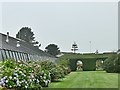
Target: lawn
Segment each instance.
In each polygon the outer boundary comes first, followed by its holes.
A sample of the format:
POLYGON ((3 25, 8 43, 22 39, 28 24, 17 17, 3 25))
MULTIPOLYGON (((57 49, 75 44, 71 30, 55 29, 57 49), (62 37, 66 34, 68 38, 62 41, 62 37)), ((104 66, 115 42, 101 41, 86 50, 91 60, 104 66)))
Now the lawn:
POLYGON ((107 73, 104 71, 80 71, 82 72, 78 71, 80 72, 76 71, 78 72, 72 72, 62 80, 61 80, 58 82, 52 82, 49 86, 49 88, 118 88, 118 74, 114 73, 107 73))

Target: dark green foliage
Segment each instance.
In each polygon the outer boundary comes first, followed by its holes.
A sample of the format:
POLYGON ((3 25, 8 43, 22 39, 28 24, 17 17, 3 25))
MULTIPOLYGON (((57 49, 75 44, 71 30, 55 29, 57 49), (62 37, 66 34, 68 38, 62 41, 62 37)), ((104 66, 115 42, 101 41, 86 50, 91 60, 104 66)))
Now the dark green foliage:
POLYGON ((70 73, 71 71, 70 67, 70 63, 68 59, 61 58, 59 64, 60 62, 60 66, 64 71, 65 76, 66 75, 70 73))
POLYGON ((48 45, 46 48, 45 48, 47 53, 48 53, 54 56, 58 55, 60 52, 60 51, 57 45, 53 44, 48 45))
POLYGON ((65 77, 65 75, 69 74, 70 72, 69 68, 66 66, 54 63, 55 62, 44 61, 40 63, 42 71, 43 70, 48 70, 50 72, 51 80, 52 81, 58 81, 58 79, 65 77))
MULTIPOLYGON (((83 63, 83 71, 95 71, 96 69, 96 58, 83 58, 85 59, 81 59, 81 60, 83 63)), ((72 71, 76 71, 77 67, 76 63, 77 63, 78 60, 79 62, 79 59, 71 59, 69 60, 70 62, 70 68, 72 71)))
POLYGON ((50 73, 51 79, 51 81, 58 81, 58 79, 63 78, 65 76, 64 73, 63 69, 58 66, 55 67, 50 70, 51 75, 50 73))
POLYGON ((35 41, 34 33, 30 30, 32 29, 28 27, 22 27, 16 35, 16 38, 19 38, 27 42, 33 44, 31 45, 35 45, 39 43, 38 41, 35 41))
POLYGON ((21 28, 20 31, 16 34, 16 38, 19 38, 26 41, 26 42, 30 42, 34 40, 36 38, 32 36, 34 36, 34 34, 31 30, 31 28, 25 27, 21 28))
POLYGON ((70 73, 71 71, 70 67, 68 65, 67 67, 63 65, 59 65, 59 66, 63 71, 64 75, 66 75, 70 73))
POLYGON ((106 72, 111 73, 120 73, 120 54, 118 55, 113 55, 106 60, 105 59, 104 66, 104 70, 106 70, 106 72))
POLYGON ((96 69, 96 58, 90 58, 86 59, 83 59, 83 71, 95 71, 96 69))
POLYGON ((40 63, 42 69, 45 70, 50 70, 58 65, 55 64, 55 63, 47 61, 44 61, 40 63))
POLYGON ((60 63, 59 61, 60 65, 66 66, 64 67, 69 67, 70 64, 69 59, 61 58, 60 59, 60 63))

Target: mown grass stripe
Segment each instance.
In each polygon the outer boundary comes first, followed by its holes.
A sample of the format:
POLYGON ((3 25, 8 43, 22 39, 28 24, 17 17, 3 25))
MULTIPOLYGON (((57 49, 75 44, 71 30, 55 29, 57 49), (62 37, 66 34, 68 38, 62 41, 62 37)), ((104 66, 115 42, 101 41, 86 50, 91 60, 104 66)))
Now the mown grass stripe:
POLYGON ((73 72, 71 73, 65 78, 59 82, 55 82, 50 84, 49 88, 118 88, 118 74, 114 73, 107 73, 103 71, 84 71, 82 72, 73 72))

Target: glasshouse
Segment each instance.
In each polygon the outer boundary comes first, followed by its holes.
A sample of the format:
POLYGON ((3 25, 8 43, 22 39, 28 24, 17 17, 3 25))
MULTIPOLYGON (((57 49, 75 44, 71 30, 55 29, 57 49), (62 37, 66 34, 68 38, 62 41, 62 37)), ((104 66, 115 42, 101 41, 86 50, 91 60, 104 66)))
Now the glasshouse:
POLYGON ((36 47, 32 46, 34 45, 29 44, 23 40, 15 38, 9 36, 9 33, 7 33, 7 35, 0 33, 0 60, 6 60, 4 59, 14 58, 16 60, 26 60, 24 61, 29 60, 52 60, 54 61, 58 59, 53 56, 45 52, 44 52, 36 47))

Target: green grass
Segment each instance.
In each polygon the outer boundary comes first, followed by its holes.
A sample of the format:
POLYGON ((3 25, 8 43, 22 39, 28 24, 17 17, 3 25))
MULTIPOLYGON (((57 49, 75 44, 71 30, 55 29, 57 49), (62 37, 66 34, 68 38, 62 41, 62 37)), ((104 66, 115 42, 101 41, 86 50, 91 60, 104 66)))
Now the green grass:
POLYGON ((103 71, 82 71, 84 72, 80 71, 82 72, 72 72, 62 80, 61 80, 58 82, 52 82, 49 86, 49 88, 118 88, 118 74, 114 73, 107 73, 103 71))

